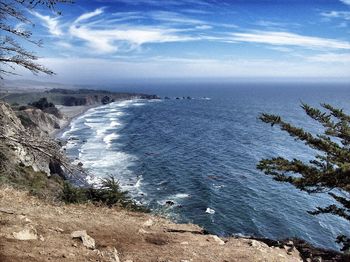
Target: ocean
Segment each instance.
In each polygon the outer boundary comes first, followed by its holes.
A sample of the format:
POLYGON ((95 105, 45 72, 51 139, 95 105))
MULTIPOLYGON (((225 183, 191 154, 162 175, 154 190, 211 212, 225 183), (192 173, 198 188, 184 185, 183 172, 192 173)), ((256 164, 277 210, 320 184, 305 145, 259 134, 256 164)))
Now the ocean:
POLYGON ((250 235, 275 239, 291 237, 299 237, 319 247, 338 249, 335 239, 338 234, 349 232, 350 224, 343 219, 328 215, 312 216, 306 212, 318 206, 324 206, 334 202, 325 194, 310 195, 284 183, 279 183, 257 170, 256 166, 260 159, 275 156, 301 159, 305 161, 312 160, 316 152, 278 129, 260 121, 257 116, 264 112, 278 114, 292 123, 313 132, 322 132, 322 127, 307 117, 300 107, 301 101, 317 107, 325 101, 350 113, 350 86, 337 84, 218 84, 186 84, 158 85, 154 87, 129 89, 124 91, 137 91, 155 94, 171 99, 119 101, 92 109, 73 121, 62 137, 68 140, 67 153, 76 162, 82 162, 84 167, 94 176, 89 177, 91 182, 98 182, 99 178, 112 175, 118 179, 123 189, 128 191, 135 200, 151 209, 155 213, 163 215, 179 222, 189 222, 198 224, 210 232, 221 236, 240 235, 250 235))

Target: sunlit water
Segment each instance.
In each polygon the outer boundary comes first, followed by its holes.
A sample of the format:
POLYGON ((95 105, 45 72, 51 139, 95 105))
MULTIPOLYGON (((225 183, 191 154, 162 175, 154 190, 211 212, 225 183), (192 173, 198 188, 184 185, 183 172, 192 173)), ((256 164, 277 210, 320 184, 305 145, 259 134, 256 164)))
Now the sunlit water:
POLYGON ((349 110, 350 92, 349 86, 275 85, 259 85, 230 86, 212 85, 207 87, 173 87, 148 90, 163 96, 168 96, 173 99, 147 101, 137 100, 117 102, 89 110, 86 114, 73 121, 70 127, 63 135, 64 139, 72 138, 67 145, 67 152, 75 161, 80 162, 95 176, 90 178, 92 183, 99 178, 112 175, 119 179, 122 186, 139 202, 150 207, 154 212, 163 214, 181 222, 191 222, 199 224, 211 232, 221 235, 239 234, 261 236, 275 239, 289 237, 300 237, 318 246, 330 248, 337 248, 334 240, 338 234, 349 232, 350 224, 344 220, 327 215, 311 216, 305 211, 312 210, 317 205, 323 206, 332 202, 326 195, 309 195, 299 191, 289 185, 276 182, 256 169, 256 165, 261 158, 279 156, 308 160, 313 157, 314 152, 301 143, 294 140, 277 128, 263 123, 256 118, 263 112, 277 113, 286 119, 311 131, 321 131, 321 127, 306 117, 299 105, 301 101, 317 106, 323 101, 349 110), (192 99, 174 99, 177 96, 191 96, 192 99))

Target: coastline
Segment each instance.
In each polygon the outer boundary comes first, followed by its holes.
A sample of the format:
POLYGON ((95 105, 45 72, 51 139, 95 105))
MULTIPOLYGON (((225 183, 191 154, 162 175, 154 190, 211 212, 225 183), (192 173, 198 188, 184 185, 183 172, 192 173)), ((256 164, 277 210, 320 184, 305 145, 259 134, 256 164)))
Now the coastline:
POLYGON ((72 121, 86 113, 89 110, 103 105, 101 104, 94 104, 92 105, 74 106, 70 106, 56 105, 57 109, 63 114, 63 118, 60 123, 60 128, 50 133, 50 137, 55 138, 56 138, 66 130, 70 125, 72 121))
MULTIPOLYGON (((59 257, 51 257, 54 261, 58 261, 69 256, 76 261, 86 261, 92 258, 98 260, 100 254, 114 248, 118 250, 118 255, 125 261, 129 260, 136 261, 240 261, 301 261, 303 256, 309 257, 310 252, 304 248, 305 244, 299 245, 295 240, 281 241, 274 241, 266 239, 255 239, 251 237, 220 237, 210 234, 198 226, 191 224, 177 224, 170 220, 162 218, 155 214, 148 214, 140 212, 132 212, 122 208, 109 208, 89 203, 81 204, 50 204, 51 202, 41 200, 23 191, 15 190, 5 186, 0 191, 0 215, 3 216, 2 210, 5 210, 5 219, 12 222, 4 225, 4 230, 0 234, 0 239, 4 242, 3 249, 0 247, 0 258, 25 260, 24 256, 36 257, 40 261, 45 260, 47 254, 59 254, 59 257), (73 230, 86 230, 99 246, 90 251, 70 237, 73 230), (31 242, 18 241, 16 237, 20 232, 29 230, 34 236, 31 242), (18 253, 19 245, 25 252, 18 253), (99 219, 92 220, 91 215, 99 219)), ((102 106, 102 103, 88 106, 62 108, 66 111, 66 125, 58 130, 63 131, 73 120, 92 108, 102 106)), ((14 129, 19 127, 9 120, 17 118, 9 111, 6 116, 14 129)), ((319 248, 315 250, 316 254, 321 257, 330 255, 330 251, 321 252, 319 248)), ((52 189, 52 184, 54 180, 45 176, 45 180, 50 181, 49 189, 52 189)), ((332 257, 338 256, 336 252, 332 257)))

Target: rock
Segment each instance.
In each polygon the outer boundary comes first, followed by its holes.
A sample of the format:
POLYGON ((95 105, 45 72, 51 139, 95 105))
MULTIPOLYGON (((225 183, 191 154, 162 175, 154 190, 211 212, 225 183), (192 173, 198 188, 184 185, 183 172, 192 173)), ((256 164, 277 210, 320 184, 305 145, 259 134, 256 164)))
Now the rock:
POLYGON ((113 262, 120 262, 120 261, 117 250, 114 248, 113 253, 113 262))
POLYGON ((209 214, 214 214, 215 212, 216 211, 210 208, 207 208, 205 212, 209 214))
POLYGON ((212 235, 211 238, 220 245, 225 245, 225 242, 217 236, 216 235, 212 235))
POLYGON ((179 243, 182 245, 188 245, 190 243, 186 241, 179 243))
POLYGON ((249 245, 255 248, 260 251, 265 252, 269 249, 268 245, 262 242, 255 240, 250 240, 249 245))
POLYGON ((91 237, 89 236, 85 230, 81 230, 83 231, 76 231, 72 232, 71 237, 74 238, 80 238, 82 241, 84 246, 90 249, 95 249, 95 240, 91 237))
POLYGON ((141 228, 141 229, 138 230, 139 233, 143 234, 147 234, 150 233, 145 230, 141 228))
POLYGON ((14 232, 13 235, 15 239, 22 240, 37 240, 38 237, 37 234, 36 230, 34 228, 30 227, 31 228, 26 228, 18 232, 14 232))
POLYGON ((143 225, 143 226, 147 227, 151 227, 153 224, 154 223, 152 219, 150 219, 146 221, 143 225))
POLYGON ((164 203, 169 206, 173 206, 175 204, 174 201, 168 200, 164 203))

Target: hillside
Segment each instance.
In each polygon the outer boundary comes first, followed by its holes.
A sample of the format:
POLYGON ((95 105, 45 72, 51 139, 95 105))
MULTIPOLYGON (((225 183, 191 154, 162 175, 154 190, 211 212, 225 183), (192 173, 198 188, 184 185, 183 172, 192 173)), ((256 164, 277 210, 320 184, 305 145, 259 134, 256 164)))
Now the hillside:
POLYGON ((2 90, 2 93, 0 93, 0 97, 4 101, 10 104, 26 105, 33 102, 38 100, 43 97, 46 97, 48 101, 56 105, 73 106, 91 105, 98 104, 106 104, 115 101, 123 99, 132 99, 136 98, 147 99, 154 99, 158 97, 155 95, 150 95, 138 93, 119 93, 101 90, 79 89, 69 89, 57 88, 43 91, 36 90, 32 92, 11 92, 11 90, 2 90))
POLYGON ((221 239, 215 236, 203 234, 203 230, 197 226, 189 224, 184 225, 176 224, 164 219, 147 214, 131 212, 115 208, 111 209, 89 205, 53 205, 39 200, 26 193, 3 187, 0 191, 0 220, 1 224, 0 239, 0 260, 4 262, 17 261, 122 261, 144 262, 151 261, 190 261, 207 262, 222 261, 301 261, 297 249, 289 247, 284 248, 272 247, 255 240, 240 238, 233 238, 221 239), (86 230, 87 234, 95 240, 95 248, 86 248, 81 241, 71 237, 72 232, 86 230), (19 240, 20 237, 32 238, 29 240, 19 240))

